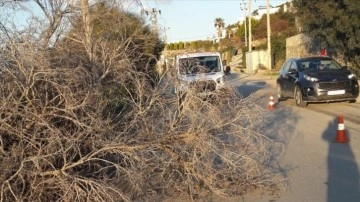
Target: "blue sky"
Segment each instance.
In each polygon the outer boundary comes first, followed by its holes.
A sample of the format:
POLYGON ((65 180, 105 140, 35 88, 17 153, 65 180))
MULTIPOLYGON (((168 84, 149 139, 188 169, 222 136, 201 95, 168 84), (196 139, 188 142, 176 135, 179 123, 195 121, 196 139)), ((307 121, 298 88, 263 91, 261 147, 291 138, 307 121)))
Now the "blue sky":
MULTIPOLYGON (((158 22, 159 26, 162 30, 166 30, 167 41, 168 43, 182 41, 188 41, 201 39, 212 38, 215 33, 214 22, 217 17, 223 18, 226 26, 238 22, 239 18, 244 17, 244 12, 240 8, 240 3, 248 3, 250 0, 141 0, 144 7, 149 9, 154 8, 161 11, 161 15, 158 15, 158 22)), ((261 6, 266 6, 266 0, 252 0, 252 10, 256 10, 261 6)), ((270 4, 274 7, 287 2, 290 0, 270 0, 270 4)))
MULTIPOLYGON (((204 40, 208 38, 213 38, 215 31, 214 22, 216 18, 220 17, 224 19, 225 26, 236 23, 240 18, 244 18, 245 13, 240 8, 243 3, 247 4, 250 0, 140 0, 142 4, 142 7, 148 10, 155 8, 161 10, 161 14, 158 14, 158 24, 163 38, 165 35, 165 30, 168 43, 181 41, 204 40)), ((17 26, 25 25, 26 21, 25 20, 29 13, 25 12, 19 12, 15 15, 12 15, 12 18, 16 18, 17 26)), ((266 0, 252 0, 252 11, 257 9, 261 6, 266 6, 266 0)), ((273 6, 277 6, 289 1, 291 0, 270 0, 270 4, 273 6)), ((139 8, 135 0, 125 0, 123 1, 129 3, 125 9, 133 6, 139 8)), ((150 16, 144 16, 151 24, 150 16)), ((3 12, 7 10, 1 9, 0 8, 0 12, 3 12)))

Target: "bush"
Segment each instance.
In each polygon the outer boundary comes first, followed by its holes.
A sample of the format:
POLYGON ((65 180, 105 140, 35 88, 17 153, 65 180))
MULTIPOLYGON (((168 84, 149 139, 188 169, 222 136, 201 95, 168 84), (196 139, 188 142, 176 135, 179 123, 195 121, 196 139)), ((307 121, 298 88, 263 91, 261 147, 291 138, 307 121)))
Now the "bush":
MULTIPOLYGON (((137 26, 129 36, 120 30, 132 30, 119 27, 115 32, 107 31, 94 41, 95 60, 90 60, 81 46, 77 41, 65 40, 50 49, 41 49, 34 43, 18 44, 8 40, 9 46, 2 52, 10 62, 1 63, 0 86, 0 166, 1 200, 6 201, 88 201, 133 201, 156 200, 158 196, 188 196, 193 199, 205 196, 210 192, 222 196, 241 195, 255 188, 263 190, 276 190, 277 186, 283 179, 272 166, 272 159, 282 151, 282 146, 257 131, 267 113, 255 104, 254 98, 243 99, 233 88, 220 92, 205 100, 190 91, 180 108, 176 96, 172 93, 173 85, 172 78, 166 76, 162 77, 154 73, 153 61, 157 59, 157 50, 161 47, 146 27, 137 26)), ((126 14, 119 25, 126 25, 126 14)), ((71 32, 76 34, 81 30, 71 32)))
POLYGON ((169 92, 171 82, 162 79, 155 87, 148 84, 146 74, 131 70, 131 63, 127 64, 118 74, 114 74, 114 81, 125 90, 119 98, 119 109, 108 112, 108 104, 115 104, 102 91, 103 87, 85 67, 81 66, 74 69, 60 68, 52 69, 44 64, 43 60, 26 62, 34 56, 21 60, 29 65, 25 67, 14 65, 1 75, 2 86, 1 103, 2 110, 0 128, 2 149, 1 168, 2 196, 5 201, 11 201, 21 198, 33 201, 58 200, 72 201, 86 198, 92 201, 127 201, 148 199, 157 195, 174 196, 187 195, 192 198, 207 196, 209 191, 222 196, 241 195, 255 188, 272 189, 282 180, 268 164, 273 155, 279 154, 282 147, 256 131, 265 115, 265 111, 258 107, 251 98, 243 99, 232 89, 215 95, 208 101, 188 93, 180 112, 175 97, 169 92), (129 90, 129 81, 133 81, 129 90))

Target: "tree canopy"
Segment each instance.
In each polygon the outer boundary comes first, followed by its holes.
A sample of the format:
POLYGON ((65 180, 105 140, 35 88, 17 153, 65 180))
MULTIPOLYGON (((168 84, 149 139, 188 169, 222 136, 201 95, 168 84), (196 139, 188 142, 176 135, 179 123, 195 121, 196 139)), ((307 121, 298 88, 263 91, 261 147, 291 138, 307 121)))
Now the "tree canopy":
MULTIPOLYGON (((294 0, 294 4, 297 9, 297 16, 302 28, 302 31, 315 40, 321 48, 326 48, 330 47, 334 48, 336 54, 343 55, 345 59, 346 59, 354 65, 359 61, 360 55, 360 5, 357 1, 347 0, 322 0, 314 1, 294 0)), ((357 65, 356 69, 359 69, 359 65, 357 65)))
POLYGON ((218 37, 222 37, 222 33, 221 32, 224 27, 225 27, 225 23, 223 18, 216 18, 214 21, 214 26, 217 30, 217 33, 218 37))

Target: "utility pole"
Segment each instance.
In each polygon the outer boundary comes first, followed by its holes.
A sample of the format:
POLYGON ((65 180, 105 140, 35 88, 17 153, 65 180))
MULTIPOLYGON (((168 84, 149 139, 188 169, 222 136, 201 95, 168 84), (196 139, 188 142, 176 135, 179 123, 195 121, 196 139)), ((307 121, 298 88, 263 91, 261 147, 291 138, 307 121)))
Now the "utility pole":
POLYGON ((171 29, 168 27, 164 27, 159 29, 164 32, 164 41, 166 45, 167 42, 167 30, 171 29))
POLYGON ((161 10, 155 9, 157 8, 152 8, 150 11, 146 10, 145 11, 146 15, 150 15, 150 18, 152 22, 153 26, 153 31, 156 33, 158 33, 158 29, 157 14, 160 14, 161 16, 161 10))
POLYGON ((267 6, 266 4, 267 10, 267 46, 268 62, 268 67, 271 71, 272 67, 272 61, 271 40, 271 34, 270 17, 270 5, 269 0, 267 0, 267 6))
POLYGON ((245 46, 246 46, 248 45, 247 40, 247 20, 246 20, 247 18, 246 9, 247 11, 246 4, 245 2, 242 3, 240 3, 240 8, 243 12, 244 10, 244 17, 245 15, 244 20, 244 24, 243 22, 245 29, 245 46))
POLYGON ((248 9, 249 13, 248 11, 249 15, 249 21, 248 19, 249 23, 249 52, 253 51, 252 50, 252 39, 251 24, 252 14, 251 1, 253 0, 249 0, 248 6, 249 5, 248 9))

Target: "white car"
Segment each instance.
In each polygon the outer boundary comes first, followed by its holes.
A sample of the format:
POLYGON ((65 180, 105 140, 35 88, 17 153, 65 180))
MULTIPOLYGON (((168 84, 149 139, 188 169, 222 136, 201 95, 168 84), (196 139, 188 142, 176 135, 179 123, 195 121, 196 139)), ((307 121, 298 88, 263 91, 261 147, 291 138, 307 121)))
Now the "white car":
POLYGON ((174 63, 176 70, 176 86, 175 90, 178 95, 183 95, 191 89, 195 90, 197 94, 206 96, 221 88, 225 87, 225 75, 230 73, 230 66, 223 67, 223 62, 219 52, 197 52, 195 53, 186 53, 176 56, 174 63))

